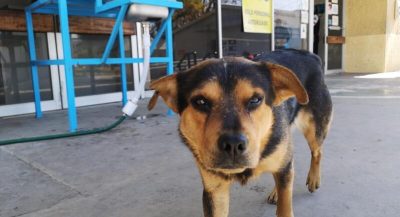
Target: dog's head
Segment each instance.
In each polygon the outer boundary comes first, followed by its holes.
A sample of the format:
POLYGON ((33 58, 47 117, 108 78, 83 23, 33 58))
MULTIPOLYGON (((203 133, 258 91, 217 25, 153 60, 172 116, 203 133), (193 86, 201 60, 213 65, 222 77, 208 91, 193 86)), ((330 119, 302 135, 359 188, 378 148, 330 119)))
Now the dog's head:
POLYGON ((258 63, 240 58, 228 58, 207 60, 185 72, 179 73, 164 77, 153 82, 150 87, 156 91, 147 108, 152 109, 157 101, 157 97, 161 95, 168 107, 181 116, 179 128, 181 135, 195 156, 199 164, 210 170, 217 171, 229 174, 242 172, 246 169, 256 167, 260 159, 261 152, 268 141, 271 128, 274 122, 273 107, 279 105, 288 98, 295 96, 300 104, 307 104, 308 96, 304 88, 294 73, 282 66, 270 63, 258 63))

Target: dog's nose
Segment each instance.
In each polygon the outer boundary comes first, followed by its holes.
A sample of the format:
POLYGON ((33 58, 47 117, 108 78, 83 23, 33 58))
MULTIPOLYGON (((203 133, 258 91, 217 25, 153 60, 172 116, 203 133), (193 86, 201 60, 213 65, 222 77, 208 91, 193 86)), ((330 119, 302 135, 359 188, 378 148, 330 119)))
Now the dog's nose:
POLYGON ((227 153, 230 157, 241 155, 244 153, 247 147, 247 138, 242 134, 222 134, 219 139, 218 144, 220 151, 227 153))

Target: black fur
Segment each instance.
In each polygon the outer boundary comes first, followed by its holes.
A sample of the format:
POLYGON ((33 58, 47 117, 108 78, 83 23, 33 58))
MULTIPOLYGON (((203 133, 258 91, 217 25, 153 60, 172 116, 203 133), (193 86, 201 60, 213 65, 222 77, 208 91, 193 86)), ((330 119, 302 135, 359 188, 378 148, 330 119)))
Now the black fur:
POLYGON ((279 187, 281 188, 285 188, 287 185, 289 181, 289 174, 291 171, 293 167, 293 162, 294 161, 290 160, 285 167, 284 167, 276 174, 279 182, 279 187))
POLYGON ((283 113, 284 108, 280 108, 285 105, 282 105, 282 106, 274 108, 273 110, 274 118, 274 123, 272 127, 272 132, 269 139, 267 144, 265 146, 264 150, 262 151, 261 158, 262 159, 273 153, 276 149, 276 148, 280 143, 283 137, 283 136, 288 132, 284 130, 287 129, 287 118, 284 117, 285 113, 283 113))
POLYGON ((236 174, 234 178, 243 185, 245 185, 248 181, 253 175, 253 170, 251 169, 247 169, 243 172, 238 174, 236 174))
MULTIPOLYGON (((265 158, 274 152, 284 136, 289 133, 289 125, 295 120, 298 113, 302 110, 311 113, 316 125, 316 137, 323 140, 326 134, 326 127, 329 120, 332 109, 332 104, 329 92, 324 82, 321 60, 315 55, 308 52, 289 49, 287 50, 279 50, 268 54, 264 54, 257 57, 255 61, 270 62, 275 63, 286 67, 292 70, 297 76, 307 91, 309 98, 309 103, 306 105, 300 105, 295 98, 287 99, 282 105, 273 107, 274 123, 271 136, 261 154, 261 158, 265 158)), ((250 81, 253 85, 264 90, 267 97, 265 103, 272 107, 272 103, 274 99, 275 95, 270 84, 271 82, 269 70, 265 64, 256 65, 251 63, 236 61, 229 61, 220 60, 213 63, 194 68, 186 72, 178 73, 177 80, 178 98, 177 96, 178 110, 179 114, 188 106, 190 93, 212 79, 215 79, 223 87, 225 104, 222 114, 224 118, 223 127, 228 130, 235 131, 239 130, 240 124, 233 103, 233 91, 238 80, 243 79, 250 81), (198 73, 193 73, 194 69, 198 73)), ((241 173, 234 175, 229 175, 214 171, 208 171, 225 179, 230 180, 234 179, 244 184, 253 174, 250 168, 241 173)), ((201 163, 193 150, 191 150, 198 162, 205 170, 206 168, 201 163)), ((181 138, 188 147, 192 148, 181 133, 181 138)))
POLYGON ((202 197, 203 203, 203 208, 204 216, 207 217, 213 217, 214 215, 213 211, 214 211, 213 205, 214 206, 212 197, 211 193, 204 189, 203 192, 203 199, 202 197))
MULTIPOLYGON (((266 72, 266 67, 247 63, 231 62, 227 62, 227 68, 224 67, 224 62, 222 60, 214 64, 210 64, 200 67, 196 67, 188 71, 177 74, 178 97, 177 98, 179 114, 188 106, 190 93, 194 90, 199 88, 206 82, 210 81, 210 79, 216 79, 224 89, 225 99, 229 101, 232 97, 233 91, 238 80, 243 79, 250 81, 254 86, 262 88, 268 96, 273 93, 270 85, 269 87, 270 82, 269 73, 259 73, 262 72, 266 72), (193 73, 193 69, 199 72, 197 73, 193 73)), ((228 102, 226 105, 226 109, 232 108, 228 102)), ((266 103, 271 103, 270 101, 266 103)))
POLYGON ((306 51, 303 51, 291 49, 284 49, 282 50, 275 51, 269 54, 264 54, 257 57, 254 61, 264 61, 276 63, 291 69, 297 76, 307 91, 309 98, 309 102, 307 105, 303 106, 297 103, 296 99, 290 99, 285 102, 287 108, 286 111, 290 118, 291 123, 295 120, 297 113, 301 110, 311 113, 315 121, 317 138, 324 139, 327 133, 325 127, 329 121, 332 109, 332 101, 327 87, 324 81, 324 77, 321 60, 318 56, 306 51))

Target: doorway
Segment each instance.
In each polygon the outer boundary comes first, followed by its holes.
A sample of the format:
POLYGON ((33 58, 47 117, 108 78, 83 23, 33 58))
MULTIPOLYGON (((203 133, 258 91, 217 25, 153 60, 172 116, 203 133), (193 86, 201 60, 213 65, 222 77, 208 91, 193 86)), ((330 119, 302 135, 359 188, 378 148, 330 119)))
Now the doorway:
MULTIPOLYGON (((24 32, 14 32, 0 31, 0 117, 32 113, 36 110, 33 102, 34 96, 32 85, 31 70, 29 62, 29 58, 27 34, 24 32)), ((57 66, 38 67, 38 74, 40 81, 40 94, 42 101, 42 110, 45 111, 60 109, 62 108, 61 101, 59 76, 57 66)), ((55 46, 51 46, 55 42, 53 33, 36 33, 36 51, 39 59, 55 59, 56 55, 55 46)))
POLYGON ((345 43, 344 30, 344 0, 314 0, 314 27, 313 52, 318 55, 321 59, 323 63, 324 72, 327 74, 341 72, 343 67, 343 44, 345 43))
MULTIPOLYGON (((0 117, 10 116, 31 113, 35 113, 34 99, 31 78, 31 69, 29 61, 29 57, 27 35, 25 32, 10 32, 0 31, 0 117)), ((77 107, 105 103, 120 102, 122 98, 120 72, 120 65, 108 65, 99 67, 85 66, 74 66, 75 93, 76 95, 75 102, 77 107)), ((40 90, 42 110, 47 111, 65 109, 67 108, 67 98, 65 82, 65 76, 63 66, 51 65, 52 66, 39 67, 40 90)), ((108 39, 107 35, 85 35, 71 34, 71 43, 74 57, 100 56, 108 39)), ((36 33, 35 38, 37 47, 36 51, 39 59, 49 59, 54 60, 63 58, 62 46, 60 33, 48 32, 46 33, 36 33)), ((139 75, 143 64, 127 64, 128 98, 131 98, 136 91, 138 91, 139 75)), ((125 36, 125 56, 130 57, 142 57, 142 55, 136 35, 125 36)), ((111 52, 111 56, 118 56, 118 43, 117 43, 111 52)), ((147 90, 142 97, 146 97, 150 94, 147 90)))

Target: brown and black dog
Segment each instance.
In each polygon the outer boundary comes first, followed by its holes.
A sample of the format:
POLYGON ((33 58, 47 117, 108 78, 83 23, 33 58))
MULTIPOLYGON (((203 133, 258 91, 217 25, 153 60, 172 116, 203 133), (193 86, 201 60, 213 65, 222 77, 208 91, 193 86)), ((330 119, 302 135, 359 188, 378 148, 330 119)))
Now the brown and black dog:
POLYGON ((307 139, 311 152, 311 164, 307 180, 308 189, 311 193, 320 187, 320 165, 322 154, 322 144, 327 134, 332 116, 332 102, 324 80, 320 59, 311 53, 294 50, 282 50, 259 56, 255 62, 240 58, 211 59, 203 62, 187 71, 164 77, 152 83, 151 87, 156 91, 147 108, 154 108, 158 95, 162 97, 167 105, 180 116, 179 131, 182 139, 194 155, 204 184, 203 199, 204 217, 227 217, 229 208, 229 191, 232 181, 238 181, 244 185, 250 178, 256 177, 265 172, 272 172, 276 186, 268 198, 268 202, 277 204, 277 217, 292 217, 292 190, 294 177, 291 126, 295 123, 307 139))

